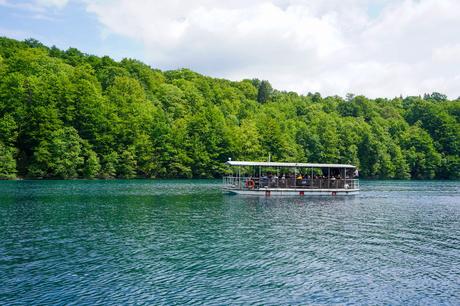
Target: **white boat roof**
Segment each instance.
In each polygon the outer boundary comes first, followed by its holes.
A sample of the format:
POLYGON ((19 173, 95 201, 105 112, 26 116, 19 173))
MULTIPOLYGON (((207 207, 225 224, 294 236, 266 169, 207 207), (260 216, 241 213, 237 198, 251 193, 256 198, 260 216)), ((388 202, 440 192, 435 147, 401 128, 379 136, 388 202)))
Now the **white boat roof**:
POLYGON ((355 168, 357 167, 349 164, 331 164, 309 163, 294 163, 278 162, 274 162, 240 161, 227 161, 226 164, 233 166, 250 166, 273 167, 287 167, 296 168, 294 167, 301 168, 355 168))

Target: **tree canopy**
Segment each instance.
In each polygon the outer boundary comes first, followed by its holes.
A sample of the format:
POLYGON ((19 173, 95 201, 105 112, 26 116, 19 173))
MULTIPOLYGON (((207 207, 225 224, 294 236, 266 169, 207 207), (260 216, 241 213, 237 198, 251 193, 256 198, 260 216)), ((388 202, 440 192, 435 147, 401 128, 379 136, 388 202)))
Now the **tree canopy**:
POLYGON ((20 41, 0 37, 0 178, 9 179, 17 177, 42 178, 57 178, 210 177, 219 177, 228 170, 224 163, 229 157, 235 160, 265 160, 270 153, 275 161, 351 163, 359 167, 363 176, 373 178, 458 179, 460 175, 460 100, 448 100, 445 95, 435 92, 421 96, 371 99, 364 96, 347 94, 346 99, 337 96, 323 97, 318 93, 303 95, 273 89, 268 81, 255 79, 236 82, 204 76, 189 70, 160 71, 134 59, 124 59, 118 62, 108 57, 101 57, 85 54, 74 48, 64 51, 54 47, 48 48, 35 39, 20 41))

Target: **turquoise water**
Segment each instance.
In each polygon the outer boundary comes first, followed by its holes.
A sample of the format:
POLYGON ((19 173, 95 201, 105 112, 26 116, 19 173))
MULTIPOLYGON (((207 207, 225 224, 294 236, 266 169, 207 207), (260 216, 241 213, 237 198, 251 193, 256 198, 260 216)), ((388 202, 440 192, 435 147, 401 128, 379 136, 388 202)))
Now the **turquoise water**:
POLYGON ((129 181, 14 181, 0 182, 0 304, 167 304, 332 304, 460 304, 460 182, 439 182, 361 181, 361 195, 350 198, 263 198, 223 195, 219 189, 220 181, 165 181, 133 180, 129 181))

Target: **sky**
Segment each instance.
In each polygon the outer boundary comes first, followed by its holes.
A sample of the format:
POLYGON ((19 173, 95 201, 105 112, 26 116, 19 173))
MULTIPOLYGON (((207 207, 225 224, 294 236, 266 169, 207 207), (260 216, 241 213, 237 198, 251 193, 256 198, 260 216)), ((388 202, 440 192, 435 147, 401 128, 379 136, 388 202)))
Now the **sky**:
POLYGON ((335 95, 344 96, 348 93, 362 94, 373 98, 418 95, 435 91, 447 94, 450 99, 460 97, 460 0, 222 0, 37 0, 0 0, 0 35, 18 39, 35 38, 47 45, 55 45, 62 49, 73 47, 90 54, 110 56, 118 60, 126 57, 140 60, 153 67, 165 70, 187 68, 209 76, 238 80, 249 78, 267 79, 277 89, 302 93, 319 92, 324 96, 335 95))

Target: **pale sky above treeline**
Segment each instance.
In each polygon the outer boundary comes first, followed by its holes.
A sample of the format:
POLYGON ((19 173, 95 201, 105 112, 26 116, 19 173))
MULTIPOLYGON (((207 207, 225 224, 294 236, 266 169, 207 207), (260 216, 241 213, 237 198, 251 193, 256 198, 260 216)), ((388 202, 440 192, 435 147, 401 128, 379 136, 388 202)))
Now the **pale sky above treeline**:
POLYGON ((348 0, 285 0, 221 1, 199 0, 195 1, 123 0, 32 0, 26 1, 0 0, 0 35, 18 39, 34 38, 49 46, 54 45, 63 49, 74 47, 90 54, 107 55, 119 60, 125 57, 139 59, 155 68, 166 69, 188 68, 206 75, 231 79, 257 78, 269 80, 275 88, 302 93, 319 92, 324 96, 330 95, 363 94, 369 97, 388 97, 418 95, 435 91, 447 94, 449 98, 458 98, 460 94, 460 0, 348 0))

